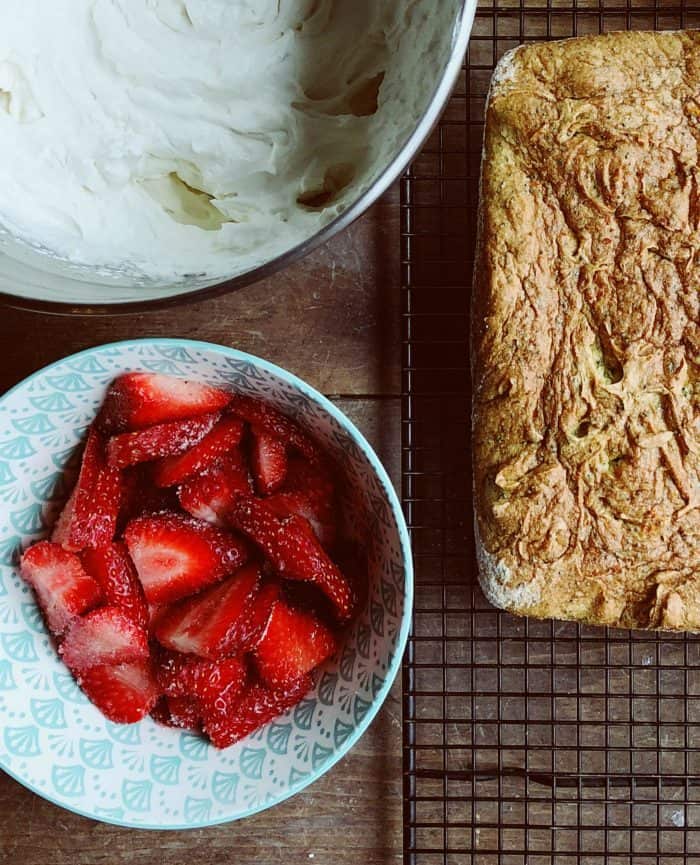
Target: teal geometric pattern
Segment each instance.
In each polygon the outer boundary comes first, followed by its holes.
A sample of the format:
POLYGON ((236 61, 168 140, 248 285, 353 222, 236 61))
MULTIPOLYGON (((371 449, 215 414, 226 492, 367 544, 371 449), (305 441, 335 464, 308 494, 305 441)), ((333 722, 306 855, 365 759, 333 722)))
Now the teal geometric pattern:
POLYGON ((182 340, 139 340, 96 348, 65 359, 22 382, 0 400, 0 767, 34 791, 62 806, 102 821, 131 826, 162 828, 199 827, 243 817, 281 801, 319 777, 347 752, 370 722, 385 697, 397 671, 407 635, 412 597, 412 570, 407 535, 397 498, 378 460, 360 434, 335 407, 294 376, 259 359, 227 348, 182 340), (155 370, 231 388, 264 399, 305 426, 334 454, 349 479, 343 510, 346 534, 367 543, 370 589, 366 606, 345 638, 337 657, 317 672, 315 688, 299 705, 231 748, 219 752, 199 736, 158 726, 149 719, 134 725, 110 724, 87 700, 60 661, 30 593, 16 572, 20 550, 47 534, 72 486, 84 435, 111 380, 125 370, 155 370))

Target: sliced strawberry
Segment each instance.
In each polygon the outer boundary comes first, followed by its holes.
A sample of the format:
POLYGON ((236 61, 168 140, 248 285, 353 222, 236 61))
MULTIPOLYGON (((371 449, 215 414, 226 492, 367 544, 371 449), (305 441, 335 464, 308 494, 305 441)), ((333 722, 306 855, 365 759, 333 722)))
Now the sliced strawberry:
POLYGON ((241 539, 197 519, 171 513, 140 517, 130 522, 124 533, 124 538, 148 601, 155 604, 168 603, 180 599, 224 578, 239 568, 247 559, 247 547, 241 539))
POLYGON ((271 434, 264 427, 254 426, 252 430, 253 436, 251 455, 252 466, 258 492, 262 495, 268 495, 276 491, 284 482, 287 472, 287 447, 284 441, 271 434))
POLYGON ((193 654, 206 658, 215 659, 243 650, 259 636, 259 621, 250 621, 252 606, 259 589, 261 578, 258 566, 248 565, 223 582, 177 604, 165 611, 159 618, 155 628, 156 639, 165 647, 179 652, 193 654))
POLYGON ((313 683, 309 676, 304 676, 292 684, 276 690, 272 690, 260 684, 252 684, 232 706, 224 705, 220 711, 216 708, 203 711, 203 728, 216 748, 226 748, 238 741, 297 704, 311 688, 313 683))
POLYGON ((200 659, 174 651, 168 650, 154 643, 154 673, 162 692, 167 696, 182 696, 188 694, 190 685, 184 673, 190 663, 200 659))
POLYGON ((99 584, 107 604, 119 607, 144 629, 149 625, 149 612, 143 589, 125 546, 122 542, 116 542, 103 547, 83 551, 80 556, 84 568, 99 584))
POLYGON ((142 660, 118 665, 100 665, 78 674, 77 679, 78 683, 86 695, 108 719, 116 723, 131 723, 141 720, 152 708, 160 695, 160 691, 152 672, 150 661, 142 660))
POLYGON ((189 685, 189 693, 198 700, 201 707, 204 711, 215 708, 217 703, 220 705, 224 702, 230 705, 234 699, 240 696, 247 682, 248 672, 245 661, 238 657, 233 657, 217 661, 199 660, 190 662, 184 673, 184 677, 189 685))
POLYGON ((177 698, 187 696, 202 701, 201 706, 209 705, 220 698, 230 701, 241 693, 247 680, 248 672, 246 662, 240 657, 226 658, 218 661, 206 660, 177 652, 158 650, 156 654, 155 674, 160 687, 165 695, 170 698, 177 698))
POLYGON ((165 487, 181 483, 193 475, 200 474, 215 463, 222 457, 239 445, 243 430, 243 425, 238 419, 225 416, 217 425, 193 447, 178 456, 166 457, 154 465, 153 477, 156 486, 165 487))
POLYGON ((114 538, 121 497, 121 485, 120 472, 106 464, 104 441, 95 428, 91 427, 88 434, 77 484, 57 522, 52 535, 53 541, 74 552, 85 548, 102 546, 111 542, 114 538))
POLYGON ((323 507, 319 507, 309 496, 301 492, 280 492, 266 498, 266 503, 280 518, 295 514, 307 520, 311 526, 316 536, 324 548, 328 549, 333 546, 336 538, 336 529, 335 520, 328 518, 323 507))
POLYGON ((241 642, 241 651, 253 651, 260 641, 265 631, 274 605, 281 595, 280 586, 276 583, 265 583, 253 600, 247 619, 246 634, 246 639, 241 642))
POLYGON ((353 595, 350 585, 322 548, 307 520, 295 514, 283 518, 276 515, 265 501, 253 498, 236 500, 229 513, 228 517, 232 525, 249 536, 264 552, 282 577, 289 579, 309 581, 318 586, 333 602, 340 620, 345 621, 350 617, 353 607, 353 595))
POLYGON ((104 433, 111 434, 142 429, 149 426, 220 411, 230 402, 230 394, 217 388, 197 382, 189 381, 158 373, 131 372, 119 376, 110 386, 97 419, 98 426, 104 433))
POLYGON ((26 550, 21 559, 20 566, 21 576, 33 587, 49 628, 54 635, 61 635, 73 619, 95 607, 102 601, 102 593, 97 582, 85 572, 78 557, 57 544, 46 541, 41 541, 26 550))
POLYGON ((234 501, 242 495, 249 496, 252 492, 251 480, 239 449, 235 448, 218 463, 210 468, 203 474, 192 477, 183 483, 178 490, 179 501, 184 510, 193 516, 221 527, 226 527, 226 522, 223 516, 230 508, 234 501))
POLYGON ((157 702, 150 713, 154 720, 162 725, 184 730, 199 731, 201 727, 200 709, 197 701, 187 696, 177 697, 162 696, 157 702))
POLYGON ((296 423, 269 405, 259 400, 249 396, 240 394, 232 394, 228 410, 235 416, 240 418, 253 426, 262 428, 275 437, 290 445, 313 462, 324 462, 325 458, 321 449, 296 423))
POLYGON ((107 458, 109 465, 119 469, 143 462, 181 453, 197 444, 213 427, 220 417, 219 413, 209 413, 202 416, 155 425, 146 429, 118 434, 109 439, 107 446, 107 458))
POLYGON ((334 653, 336 649, 336 641, 331 631, 315 618, 307 613, 292 609, 280 599, 274 605, 265 631, 255 650, 255 659, 258 670, 264 683, 273 688, 287 684, 310 672, 334 653))
POLYGON ((81 672, 98 665, 124 663, 144 659, 150 656, 146 631, 117 606, 104 606, 78 619, 71 624, 59 649, 61 655, 66 665, 74 672, 81 672))

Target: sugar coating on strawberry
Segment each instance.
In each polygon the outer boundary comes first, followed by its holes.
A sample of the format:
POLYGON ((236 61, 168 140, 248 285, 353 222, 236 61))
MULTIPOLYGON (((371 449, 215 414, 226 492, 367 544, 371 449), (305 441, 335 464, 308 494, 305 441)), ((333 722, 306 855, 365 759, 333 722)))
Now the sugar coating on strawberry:
POLYGON ((235 418, 226 415, 192 448, 177 456, 166 457, 155 464, 153 472, 154 481, 157 486, 166 487, 181 483, 196 474, 200 474, 238 446, 243 433, 243 424, 235 418))
POLYGON ((165 647, 183 653, 197 655, 204 658, 216 659, 232 653, 244 651, 259 635, 261 626, 259 620, 251 619, 252 606, 260 587, 261 577, 257 566, 249 565, 231 576, 221 583, 203 591, 192 598, 188 598, 171 607, 160 616, 155 627, 155 638, 165 647))
POLYGON ((141 660, 122 664, 96 666, 77 674, 77 682, 91 702, 110 720, 115 723, 134 723, 146 716, 155 704, 161 692, 152 671, 150 660, 141 660))
POLYGON ((199 705, 195 699, 186 696, 174 697, 163 696, 159 698, 150 713, 154 720, 162 725, 177 729, 198 732, 201 728, 201 717, 199 705))
POLYGON ((169 603, 194 593, 222 579, 243 565, 248 555, 246 544, 241 539, 194 518, 173 513, 167 513, 140 517, 130 522, 124 532, 124 539, 149 603, 169 603))
POLYGON ((106 603, 120 608, 144 629, 149 625, 149 611, 143 589, 125 545, 121 542, 115 542, 106 546, 83 551, 80 555, 80 559, 86 572, 92 576, 100 586, 106 603))
POLYGON ((269 506, 266 501, 252 498, 236 500, 229 513, 228 517, 232 525, 250 537, 265 553, 283 578, 309 581, 318 586, 334 604, 339 620, 344 621, 350 617, 354 606, 352 589, 338 568, 322 548, 308 521, 295 514, 280 518, 269 506))
POLYGON ((117 606, 105 606, 93 611, 71 623, 59 648, 59 652, 67 666, 74 672, 80 672, 99 665, 131 662, 149 657, 149 649, 146 631, 117 606))
POLYGON ((133 372, 120 375, 110 386, 97 419, 98 426, 105 433, 112 434, 140 429, 162 423, 219 411, 230 402, 230 393, 199 382, 183 380, 172 376, 156 373, 133 372))
POLYGON ((253 397, 241 394, 232 394, 228 409, 230 413, 244 420, 253 426, 265 429, 270 434, 290 445, 312 462, 325 460, 323 452, 313 439, 309 436, 292 420, 266 403, 253 397))
POLYGON ((200 660, 192 656, 166 649, 156 644, 153 651, 154 667, 154 673, 163 694, 170 696, 182 696, 187 694, 189 685, 187 677, 183 674, 189 664, 194 660, 200 660))
POLYGON ((73 552, 89 547, 103 546, 114 539, 121 498, 121 481, 120 472, 106 463, 104 440, 93 425, 89 431, 82 457, 81 467, 77 483, 57 522, 51 539, 73 552))
POLYGON ((202 416, 160 424, 141 430, 118 434, 110 438, 107 443, 107 462, 113 467, 122 468, 139 463, 182 453, 197 444, 214 426, 220 416, 218 413, 209 413, 202 416))
POLYGON ((336 649, 336 642, 332 632, 313 616, 305 612, 293 609, 279 599, 274 605, 264 633, 255 650, 254 657, 262 680, 270 687, 278 687, 293 681, 310 672, 333 654, 336 649))
POLYGON ((265 428, 258 426, 252 426, 253 438, 251 450, 251 459, 253 472, 257 489, 261 495, 269 495, 281 487, 284 482, 287 472, 287 447, 285 442, 268 432, 265 428))
POLYGON ((34 590, 50 631, 55 635, 61 635, 74 619, 98 605, 102 600, 102 593, 99 585, 91 576, 86 573, 78 557, 57 544, 47 541, 42 541, 27 549, 22 556, 20 563, 20 571, 23 578, 34 590))
POLYGON ((293 683, 280 689, 272 690, 261 684, 251 684, 231 706, 225 706, 222 711, 215 708, 203 712, 203 728, 216 748, 227 748, 297 704, 312 687, 313 682, 310 676, 304 676, 293 683))
POLYGON ((248 669, 246 663, 238 656, 217 661, 199 660, 190 662, 183 674, 188 682, 189 693, 198 700, 203 711, 212 710, 222 710, 231 706, 234 700, 241 694, 248 679, 248 669))
POLYGON ((225 515, 237 497, 251 495, 253 491, 251 479, 239 449, 237 448, 230 452, 219 462, 202 473, 187 480, 178 488, 178 497, 181 507, 193 516, 223 528, 227 525, 225 515))

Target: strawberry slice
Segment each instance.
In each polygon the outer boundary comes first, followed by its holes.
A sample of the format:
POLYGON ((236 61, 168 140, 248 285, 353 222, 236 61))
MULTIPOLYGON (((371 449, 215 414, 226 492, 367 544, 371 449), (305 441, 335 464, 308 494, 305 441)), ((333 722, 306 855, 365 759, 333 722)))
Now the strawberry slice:
POLYGON ((287 448, 285 442, 266 431, 263 427, 256 426, 252 427, 253 441, 251 455, 252 466, 258 492, 262 495, 268 495, 276 491, 284 482, 287 472, 287 448))
POLYGON ((146 631, 117 606, 105 606, 75 620, 70 626, 60 647, 59 652, 67 666, 74 672, 82 672, 98 665, 125 663, 144 659, 150 656, 146 631))
POLYGON ((217 702, 224 701, 230 705, 242 692, 246 684, 248 676, 248 671, 245 661, 238 657, 231 657, 219 661, 199 660, 191 661, 183 673, 190 694, 199 701, 200 707, 205 711, 214 708, 217 702))
POLYGON ((248 735, 298 703, 312 687, 313 683, 309 676, 304 676, 293 683, 280 689, 272 690, 261 684, 253 684, 231 705, 208 707, 203 710, 202 720, 204 730, 216 748, 226 748, 248 735))
POLYGON ((336 649, 336 642, 332 632, 313 616, 291 608, 280 599, 274 605, 265 631, 255 651, 255 657, 257 668, 264 683, 273 688, 285 685, 310 672, 334 653, 336 649))
POLYGON ((97 582, 85 572, 78 557, 57 544, 47 541, 42 541, 25 550, 20 562, 20 571, 23 578, 34 590, 50 631, 55 635, 61 635, 73 619, 95 607, 102 601, 102 593, 97 582))
POLYGON ((178 729, 189 730, 197 732, 201 729, 200 709, 197 701, 187 696, 175 697, 162 696, 157 702, 150 713, 154 720, 162 725, 178 729))
POLYGON ((258 638, 260 629, 259 621, 250 621, 253 602, 259 590, 261 578, 259 568, 254 565, 248 565, 220 584, 206 590, 170 608, 159 617, 155 627, 155 637, 163 646, 179 652, 193 654, 206 658, 215 659, 243 650, 258 638))
POLYGON ((153 647, 154 651, 154 673, 163 694, 176 697, 187 695, 189 688, 189 684, 184 673, 190 663, 200 659, 174 651, 168 650, 155 643, 153 647))
POLYGON ((241 539, 194 518, 171 513, 143 516, 131 521, 125 529, 124 539, 144 590, 147 601, 152 604, 169 603, 180 599, 224 578, 243 565, 248 555, 247 547, 241 539))
POLYGON ((336 527, 334 519, 329 518, 324 507, 319 505, 303 492, 280 492, 266 498, 266 504, 280 517, 286 517, 295 514, 307 520, 321 544, 326 549, 332 547, 336 538, 336 527))
POLYGON ((80 556, 84 569, 98 582, 107 603, 120 608, 135 622, 143 628, 147 628, 149 623, 149 612, 143 589, 125 546, 122 542, 116 542, 103 547, 83 551, 80 556))
POLYGON ((131 372, 120 376, 110 385, 96 422, 103 433, 111 434, 140 429, 153 425, 220 411, 230 402, 230 394, 215 387, 158 373, 131 372))
POLYGON ((319 446, 293 421, 269 405, 259 400, 249 396, 240 394, 232 394, 228 410, 235 416, 240 418, 255 427, 264 429, 271 435, 290 445, 312 462, 325 462, 325 457, 319 446))
POLYGON ((52 540, 73 552, 89 547, 104 546, 112 541, 116 530, 117 517, 121 500, 121 487, 120 472, 106 464, 104 441, 95 428, 91 427, 87 438, 77 483, 57 522, 52 535, 52 540))
POLYGON ((219 413, 209 413, 199 417, 159 424, 146 429, 118 434, 109 439, 107 446, 107 459, 110 466, 117 468, 122 468, 143 462, 181 453, 197 444, 213 427, 220 417, 219 413))
POLYGON ((219 462, 202 474, 188 479, 178 488, 178 498, 182 508, 193 516, 223 528, 227 525, 224 516, 239 495, 249 496, 252 492, 251 480, 239 449, 235 448, 219 462))
POLYGON ((150 660, 142 660, 118 665, 102 665, 91 668, 77 675, 77 681, 86 695, 108 719, 116 723, 134 723, 145 717, 155 704, 160 694, 159 688, 153 675, 150 660))
POLYGON ((196 474, 200 474, 237 446, 240 442, 243 430, 243 424, 235 418, 225 417, 192 448, 177 456, 165 457, 154 465, 153 478, 156 486, 165 487, 177 484, 196 474))
POLYGON ((283 578, 308 581, 318 586, 332 601, 339 619, 344 622, 351 616, 353 605, 353 594, 349 584, 341 572, 324 551, 307 520, 295 514, 285 517, 278 517, 265 501, 251 497, 246 499, 241 498, 234 503, 228 515, 231 524, 250 537, 263 551, 283 578))

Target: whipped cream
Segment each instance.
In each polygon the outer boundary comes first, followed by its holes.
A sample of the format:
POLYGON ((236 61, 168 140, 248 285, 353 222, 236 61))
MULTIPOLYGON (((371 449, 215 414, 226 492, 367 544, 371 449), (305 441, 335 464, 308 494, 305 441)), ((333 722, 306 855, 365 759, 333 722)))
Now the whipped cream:
POLYGON ((50 0, 2 0, 0 7, 0 227, 26 245, 72 264, 129 274, 134 279, 166 281, 195 277, 217 278, 241 272, 304 240, 353 201, 409 134, 436 80, 428 72, 446 60, 437 49, 454 14, 453 3, 445 3, 446 15, 435 14, 432 0, 50 0))

